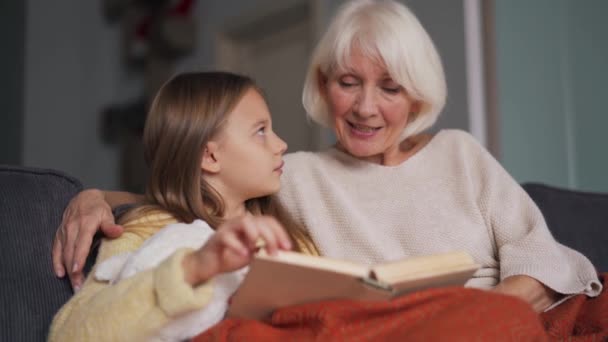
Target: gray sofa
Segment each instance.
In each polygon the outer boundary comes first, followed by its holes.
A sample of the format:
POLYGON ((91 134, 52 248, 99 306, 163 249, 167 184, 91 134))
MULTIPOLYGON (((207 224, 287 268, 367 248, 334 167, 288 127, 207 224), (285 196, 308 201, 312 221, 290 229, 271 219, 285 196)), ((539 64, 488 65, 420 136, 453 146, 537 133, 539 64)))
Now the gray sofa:
MULTIPOLYGON (((49 325, 54 314, 72 294, 69 281, 55 277, 52 271, 50 254, 54 232, 60 222, 62 213, 68 202, 83 187, 77 179, 58 171, 10 166, 0 166, 0 341, 45 341, 49 325)), ((525 184, 524 187, 542 210, 555 237, 561 242, 582 252, 590 258, 599 270, 608 272, 608 249, 604 247, 608 241, 608 194, 594 194, 564 190, 537 184, 525 184)), ((93 260, 92 256, 88 261, 89 268, 93 260)))

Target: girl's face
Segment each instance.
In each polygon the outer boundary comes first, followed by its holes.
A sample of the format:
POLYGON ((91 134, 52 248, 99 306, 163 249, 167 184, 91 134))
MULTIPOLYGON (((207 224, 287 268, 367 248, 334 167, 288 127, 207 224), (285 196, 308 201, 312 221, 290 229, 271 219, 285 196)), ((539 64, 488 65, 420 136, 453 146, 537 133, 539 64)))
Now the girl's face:
POLYGON ((339 148, 358 158, 382 164, 390 164, 389 160, 397 158, 399 152, 400 136, 408 123, 409 113, 418 111, 418 104, 410 99, 403 88, 391 78, 384 64, 363 55, 355 49, 351 55, 347 68, 333 72, 322 86, 322 90, 333 122, 339 148))
POLYGON ((283 164, 282 157, 287 148, 286 143, 277 136, 272 129, 271 117, 265 101, 261 95, 254 89, 249 89, 230 114, 221 133, 217 136, 217 151, 213 154, 221 168, 217 174, 223 186, 221 193, 224 198, 231 198, 240 201, 272 194, 279 190, 283 164))

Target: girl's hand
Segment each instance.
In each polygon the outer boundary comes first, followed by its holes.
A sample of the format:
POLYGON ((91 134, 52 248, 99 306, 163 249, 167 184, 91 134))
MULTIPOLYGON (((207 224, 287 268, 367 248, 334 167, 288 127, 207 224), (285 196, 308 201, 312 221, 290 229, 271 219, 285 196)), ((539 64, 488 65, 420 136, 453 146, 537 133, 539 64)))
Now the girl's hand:
POLYGON ((218 274, 237 270, 249 264, 257 248, 258 241, 262 240, 267 251, 271 255, 280 249, 287 250, 291 249, 291 241, 283 228, 274 218, 267 216, 257 216, 248 215, 228 221, 219 226, 216 233, 198 250, 186 256, 183 262, 186 282, 194 286, 208 280, 218 274))

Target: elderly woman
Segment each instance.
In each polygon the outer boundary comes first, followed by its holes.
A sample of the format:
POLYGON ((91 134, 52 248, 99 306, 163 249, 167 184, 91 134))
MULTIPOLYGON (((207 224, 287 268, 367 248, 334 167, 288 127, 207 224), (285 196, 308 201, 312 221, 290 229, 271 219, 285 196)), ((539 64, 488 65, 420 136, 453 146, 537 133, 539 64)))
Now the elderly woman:
MULTIPOLYGON (((405 6, 393 1, 361 1, 351 1, 342 7, 314 51, 304 87, 303 102, 310 117, 319 124, 333 128, 337 139, 336 145, 323 152, 297 152, 285 156, 285 167, 279 199, 296 221, 306 227, 322 255, 370 263, 455 250, 467 250, 481 267, 466 285, 518 296, 538 311, 546 310, 574 294, 598 295, 602 288, 593 265, 581 254, 555 241, 536 205, 491 155, 466 132, 455 130, 443 130, 433 136, 423 132, 435 122, 445 103, 446 85, 440 58, 429 36, 416 18, 405 6)), ((57 275, 64 276, 66 266, 74 283, 78 285, 84 258, 88 252, 93 234, 100 227, 109 236, 120 234, 121 228, 114 225, 110 206, 138 199, 135 195, 86 190, 73 199, 66 211, 54 245, 54 265, 57 275)))

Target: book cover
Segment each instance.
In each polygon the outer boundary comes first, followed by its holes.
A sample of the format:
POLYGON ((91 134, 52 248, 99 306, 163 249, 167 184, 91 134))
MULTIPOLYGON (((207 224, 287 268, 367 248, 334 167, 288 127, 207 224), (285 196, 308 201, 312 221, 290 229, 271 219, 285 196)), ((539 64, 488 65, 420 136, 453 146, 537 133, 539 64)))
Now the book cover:
POLYGON ((385 300, 411 292, 433 287, 454 286, 463 286, 479 267, 468 253, 459 251, 441 254, 406 258, 406 259, 369 266, 346 261, 285 251, 280 251, 272 257, 260 251, 250 265, 250 270, 243 282, 232 298, 228 312, 228 317, 235 317, 259 319, 265 319, 277 308, 293 305, 332 299, 385 300))

